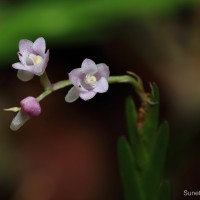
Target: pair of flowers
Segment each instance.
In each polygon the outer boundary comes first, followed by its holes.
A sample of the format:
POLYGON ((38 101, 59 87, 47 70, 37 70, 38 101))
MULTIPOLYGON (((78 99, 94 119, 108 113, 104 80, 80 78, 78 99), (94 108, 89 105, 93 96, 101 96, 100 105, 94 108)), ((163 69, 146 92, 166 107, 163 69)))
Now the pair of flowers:
MULTIPOLYGON (((82 63, 81 68, 73 69, 69 74, 69 80, 72 82, 73 86, 69 91, 65 97, 65 102, 73 102, 79 98, 79 97, 84 100, 88 100, 94 97, 98 93, 105 93, 108 89, 108 78, 110 73, 107 65, 102 63, 100 64, 95 64, 91 59, 85 59, 82 63)), ((28 81, 32 79, 34 75, 40 76, 44 74, 46 68, 49 60, 49 49, 46 53, 46 43, 44 38, 40 37, 33 43, 32 41, 24 39, 19 41, 19 50, 18 55, 20 62, 14 63, 12 66, 13 68, 18 69, 17 75, 20 80, 24 81, 28 81)), ((39 116, 41 112, 41 108, 39 103, 37 99, 33 97, 29 96, 24 99, 20 102, 21 108, 20 110, 12 121, 10 128, 13 130, 17 130, 29 119, 34 116, 39 116)))

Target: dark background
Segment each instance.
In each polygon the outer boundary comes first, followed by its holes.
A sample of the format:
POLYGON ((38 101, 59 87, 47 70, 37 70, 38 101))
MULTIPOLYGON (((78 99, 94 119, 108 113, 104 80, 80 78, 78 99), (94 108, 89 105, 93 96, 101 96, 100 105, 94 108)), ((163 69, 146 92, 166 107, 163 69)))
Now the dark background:
MULTIPOLYGON (((150 91, 149 82, 156 82, 160 90, 160 121, 167 119, 170 125, 171 133, 170 144, 166 164, 165 175, 172 183, 174 200, 195 199, 195 197, 183 197, 183 190, 200 191, 200 164, 199 160, 200 146, 200 54, 200 5, 195 1, 175 1, 169 0, 162 1, 154 0, 132 1, 128 0, 120 1, 109 0, 103 1, 76 0, 78 1, 33 1, 21 1, 17 3, 13 1, 1 1, 0 28, 0 110, 19 105, 20 100, 28 96, 38 96, 42 91, 38 76, 25 84, 16 78, 16 70, 11 67, 13 63, 18 61, 17 54, 19 40, 25 38, 33 41, 37 38, 42 36, 46 39, 47 47, 50 51, 50 58, 47 70, 50 80, 54 82, 68 78, 68 73, 73 69, 79 67, 85 58, 89 58, 98 63, 106 63, 110 68, 111 75, 124 75, 127 70, 135 72, 142 78, 146 90, 150 91)), ((10 123, 15 114, 2 111, 0 115, 0 199, 5 200, 60 200, 64 199, 75 200, 123 200, 123 193, 119 175, 116 148, 116 144, 118 137, 126 133, 126 125, 124 107, 126 97, 132 95, 138 108, 140 103, 135 93, 129 85, 123 84, 111 86, 106 94, 97 94, 92 100, 85 102, 80 99, 72 104, 68 104, 63 100, 69 88, 63 89, 52 94, 41 102, 42 110, 41 116, 30 120, 18 132, 12 132, 9 128, 10 123)))

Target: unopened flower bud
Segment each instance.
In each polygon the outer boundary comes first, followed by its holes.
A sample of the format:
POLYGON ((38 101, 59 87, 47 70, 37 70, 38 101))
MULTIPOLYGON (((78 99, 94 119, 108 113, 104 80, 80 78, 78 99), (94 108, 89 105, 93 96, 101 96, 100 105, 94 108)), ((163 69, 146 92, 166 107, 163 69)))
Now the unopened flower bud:
POLYGON ((21 108, 23 111, 31 117, 35 116, 39 116, 41 113, 41 107, 39 103, 36 98, 35 98, 31 96, 27 97, 20 102, 21 108))
POLYGON ((31 117, 38 116, 41 114, 41 107, 39 103, 36 98, 35 98, 31 96, 27 97, 20 102, 21 108, 21 109, 13 119, 10 126, 11 130, 15 131, 22 127, 31 117))

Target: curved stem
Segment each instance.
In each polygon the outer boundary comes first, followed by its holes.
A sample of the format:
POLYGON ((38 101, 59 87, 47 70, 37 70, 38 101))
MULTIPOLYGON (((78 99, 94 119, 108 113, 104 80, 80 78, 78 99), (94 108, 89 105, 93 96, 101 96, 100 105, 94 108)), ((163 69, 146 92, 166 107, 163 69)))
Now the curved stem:
POLYGON ((40 101, 44 99, 45 97, 49 95, 53 92, 59 90, 68 86, 72 85, 72 83, 68 80, 62 80, 64 81, 60 81, 56 83, 52 84, 51 83, 51 87, 48 87, 48 88, 44 90, 44 92, 37 97, 37 100, 40 101))
POLYGON ((52 90, 54 91, 64 88, 68 86, 71 86, 72 85, 71 81, 67 80, 62 80, 64 81, 60 81, 54 84, 53 83, 52 90))
POLYGON ((140 97, 141 101, 142 107, 146 107, 149 104, 153 104, 153 101, 152 103, 149 97, 149 94, 146 93, 144 89, 142 81, 139 76, 138 76, 134 73, 130 72, 126 72, 131 75, 114 76, 109 77, 108 81, 110 84, 115 83, 129 83, 133 88, 139 97, 140 97))
MULTIPOLYGON (((141 79, 135 74, 131 72, 126 72, 130 74, 131 75, 114 76, 110 76, 108 79, 109 84, 122 83, 127 83, 131 84, 136 92, 140 98, 142 103, 142 106, 146 108, 147 104, 151 103, 147 93, 145 92, 141 79)), ((46 73, 45 74, 41 76, 41 84, 42 84, 44 88, 44 92, 37 97, 37 100, 40 101, 42 100, 53 92, 69 86, 70 86, 74 85, 68 80, 64 80, 51 84, 48 77, 46 73)))
POLYGON ((39 102, 40 101, 44 99, 46 97, 54 91, 47 89, 49 90, 46 90, 36 98, 39 102))
POLYGON ((40 76, 40 80, 42 87, 43 85, 44 90, 51 89, 52 85, 50 81, 46 72, 45 72, 40 76))

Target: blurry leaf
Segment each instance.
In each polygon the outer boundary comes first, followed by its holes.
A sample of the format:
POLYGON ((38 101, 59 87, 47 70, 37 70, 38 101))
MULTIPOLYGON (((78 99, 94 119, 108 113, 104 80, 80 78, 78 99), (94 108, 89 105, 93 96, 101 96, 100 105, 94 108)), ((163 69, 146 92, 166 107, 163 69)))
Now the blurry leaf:
POLYGON ((144 200, 142 190, 140 179, 136 166, 134 156, 132 153, 131 147, 129 145, 126 139, 122 136, 118 141, 118 152, 119 164, 122 182, 124 190, 125 198, 127 200, 144 200))
POLYGON ((153 144, 156 136, 156 134, 155 134, 157 130, 159 118, 159 90, 156 84, 154 83, 152 84, 151 85, 151 100, 156 104, 154 105, 149 105, 147 109, 147 113, 145 119, 145 120, 140 130, 140 132, 143 138, 143 140, 148 151, 151 150, 153 144))
POLYGON ((169 141, 169 127, 167 122, 165 122, 160 126, 156 140, 156 142, 153 147, 153 150, 150 156, 150 159, 148 164, 147 169, 144 173, 143 181, 144 185, 145 195, 146 193, 146 199, 151 200, 155 200, 158 194, 158 191, 160 184, 166 158, 167 149, 169 141))
POLYGON ((171 200, 172 198, 171 186, 169 182, 167 181, 163 181, 160 187, 159 193, 158 200, 171 200))
POLYGON ((107 27, 113 23, 118 23, 119 20, 129 17, 142 16, 154 15, 157 13, 161 13, 165 10, 168 10, 173 7, 185 3, 190 3, 196 0, 169 0, 165 1, 155 0, 117 0, 105 0, 71 1, 58 0, 56 1, 33 1, 27 1, 24 5, 20 4, 15 4, 12 7, 7 5, 4 11, 4 7, 0 8, 0 24, 1 29, 0 34, 0 59, 1 63, 9 58, 11 62, 17 58, 16 53, 18 50, 18 43, 20 39, 26 38, 32 40, 36 39, 38 37, 42 36, 53 43, 61 45, 71 42, 75 42, 97 40, 104 37, 107 32, 107 27))
POLYGON ((136 159, 136 162, 139 168, 139 169, 143 169, 145 166, 146 161, 144 148, 142 143, 141 140, 140 136, 137 129, 137 111, 133 100, 130 96, 126 101, 126 117, 127 121, 128 133, 131 145, 131 147, 133 151, 134 155, 136 159))

